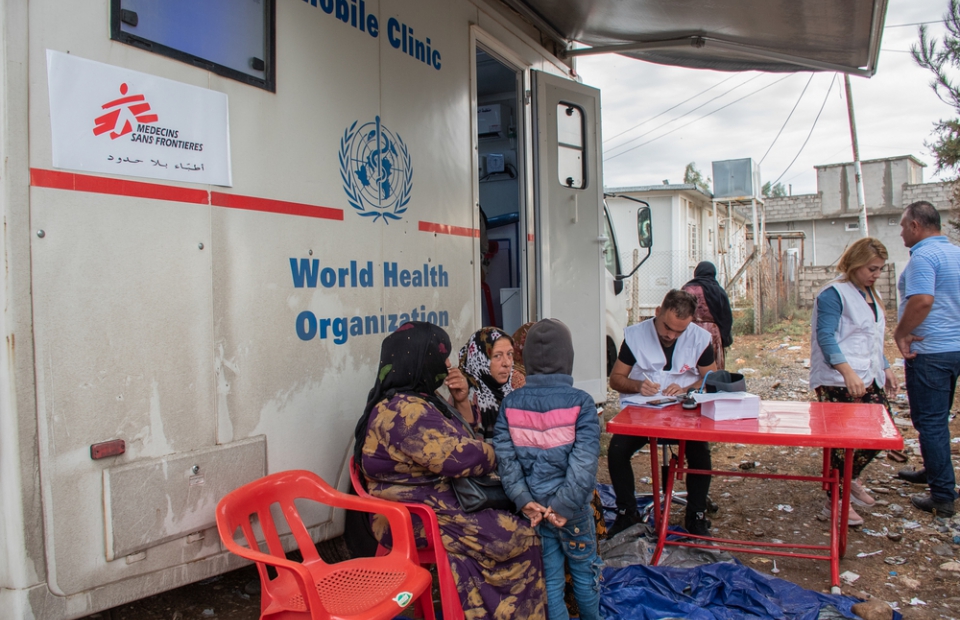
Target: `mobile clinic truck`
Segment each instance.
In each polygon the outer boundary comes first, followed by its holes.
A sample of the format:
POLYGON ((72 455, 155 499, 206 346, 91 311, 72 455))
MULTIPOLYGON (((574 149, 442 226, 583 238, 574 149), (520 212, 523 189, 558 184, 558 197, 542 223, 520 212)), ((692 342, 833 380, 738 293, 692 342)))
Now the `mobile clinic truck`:
MULTIPOLYGON (((613 0, 75 0, 0 1, 0 162, 3 351, 0 361, 0 617, 75 618, 235 568, 241 562, 223 551, 214 527, 214 506, 226 492, 269 472, 305 467, 344 488, 352 430, 376 371, 380 340, 407 320, 440 324, 459 345, 482 323, 483 305, 499 324, 556 316, 572 327, 576 340, 576 381, 601 401, 605 390, 603 221, 598 92, 577 82, 574 55, 612 51, 665 63, 725 69, 874 71, 885 6, 884 0, 785 2, 734 0, 709 6, 660 0, 632 4, 613 0), (480 256, 480 209, 503 224, 487 233, 497 242, 497 254, 480 256)), ((318 541, 340 534, 343 516, 322 510, 307 515, 318 541)))

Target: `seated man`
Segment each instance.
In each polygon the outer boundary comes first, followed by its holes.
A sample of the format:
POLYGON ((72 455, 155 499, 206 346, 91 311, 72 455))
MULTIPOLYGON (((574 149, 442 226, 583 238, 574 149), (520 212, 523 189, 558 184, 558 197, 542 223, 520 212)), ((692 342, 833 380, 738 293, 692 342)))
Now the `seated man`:
MULTIPOLYGON (((706 372, 716 369, 710 333, 692 323, 698 302, 691 293, 671 289, 655 312, 655 317, 626 328, 623 343, 609 380, 610 387, 623 394, 679 396, 690 390, 699 388, 706 372)), ((608 468, 615 494, 618 514, 607 536, 611 536, 640 521, 635 496, 634 478, 631 457, 648 442, 648 438, 614 434, 608 448, 608 468)), ((706 503, 711 479, 709 475, 689 474, 686 483, 688 492, 685 525, 689 533, 708 536, 710 524, 705 517, 706 503)), ((706 470, 712 468, 709 443, 688 441, 686 445, 686 456, 689 468, 706 470)))

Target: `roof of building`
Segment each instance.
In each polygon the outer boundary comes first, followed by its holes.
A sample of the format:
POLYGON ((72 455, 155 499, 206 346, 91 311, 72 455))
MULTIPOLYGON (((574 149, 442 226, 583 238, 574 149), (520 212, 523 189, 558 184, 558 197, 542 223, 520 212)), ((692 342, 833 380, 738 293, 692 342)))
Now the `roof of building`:
POLYGON ((615 194, 619 193, 626 194, 640 193, 661 192, 669 192, 688 191, 697 192, 711 201, 713 197, 711 193, 705 192, 695 184, 661 184, 657 185, 625 187, 612 188, 604 187, 604 194, 615 194))
MULTIPOLYGON (((903 155, 901 156, 897 156, 866 160, 861 160, 861 164, 877 163, 881 162, 902 160, 907 159, 922 167, 926 167, 926 164, 912 155, 903 155)), ((853 166, 853 161, 847 162, 827 164, 815 165, 814 168, 817 169, 845 166, 853 166)))

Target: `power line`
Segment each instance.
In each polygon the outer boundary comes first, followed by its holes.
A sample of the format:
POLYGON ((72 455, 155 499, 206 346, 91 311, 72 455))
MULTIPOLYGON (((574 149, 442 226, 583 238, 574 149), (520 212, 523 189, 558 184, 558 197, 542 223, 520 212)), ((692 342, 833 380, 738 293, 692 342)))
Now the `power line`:
POLYGON ((833 86, 837 78, 837 74, 834 74, 834 78, 831 82, 820 109, 812 125, 807 137, 801 146, 797 154, 781 175, 773 182, 771 183, 771 187, 777 184, 789 170, 799 157, 809 140, 824 109, 833 86))
POLYGON ((615 149, 620 148, 635 141, 685 117, 714 101, 725 96, 740 87, 755 79, 759 78, 763 74, 758 74, 707 101, 700 105, 695 107, 681 115, 663 123, 639 135, 616 146, 610 148, 615 149))
POLYGON ((797 108, 811 82, 812 82, 813 75, 812 72, 807 82, 800 94, 796 103, 781 127, 773 141, 757 165, 761 165, 775 144, 782 133, 793 114, 797 108))
POLYGON ((688 102, 700 96, 735 77, 737 77, 737 74, 731 74, 730 76, 713 85, 704 90, 673 106, 646 120, 604 140, 604 144, 647 123, 688 102))
POLYGON ((689 126, 736 103, 789 78, 795 74, 789 74, 744 96, 720 107, 679 127, 673 129, 652 139, 604 159, 605 162, 613 159, 631 151, 651 143, 674 132, 689 126))
POLYGON ((925 25, 939 23, 945 23, 944 20, 934 20, 932 21, 928 21, 912 23, 899 24, 889 25, 885 25, 884 28, 910 27, 915 26, 925 25))
MULTIPOLYGON (((840 148, 832 152, 828 155, 823 158, 822 161, 830 162, 835 155, 851 147, 848 145, 840 148)), ((801 171, 784 180, 785 183, 793 180, 807 173, 807 171, 801 171)))

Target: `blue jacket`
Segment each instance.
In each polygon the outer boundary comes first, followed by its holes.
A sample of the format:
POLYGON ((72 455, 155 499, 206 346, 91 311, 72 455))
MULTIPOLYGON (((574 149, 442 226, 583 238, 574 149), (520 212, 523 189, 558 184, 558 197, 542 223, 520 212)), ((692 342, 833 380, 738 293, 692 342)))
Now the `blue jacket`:
POLYGON ((503 399, 494 432, 494 445, 499 473, 506 493, 519 509, 534 500, 570 520, 587 508, 595 487, 600 445, 600 426, 594 402, 589 394, 573 387, 573 379, 569 374, 529 375, 524 387, 509 394, 503 399))

